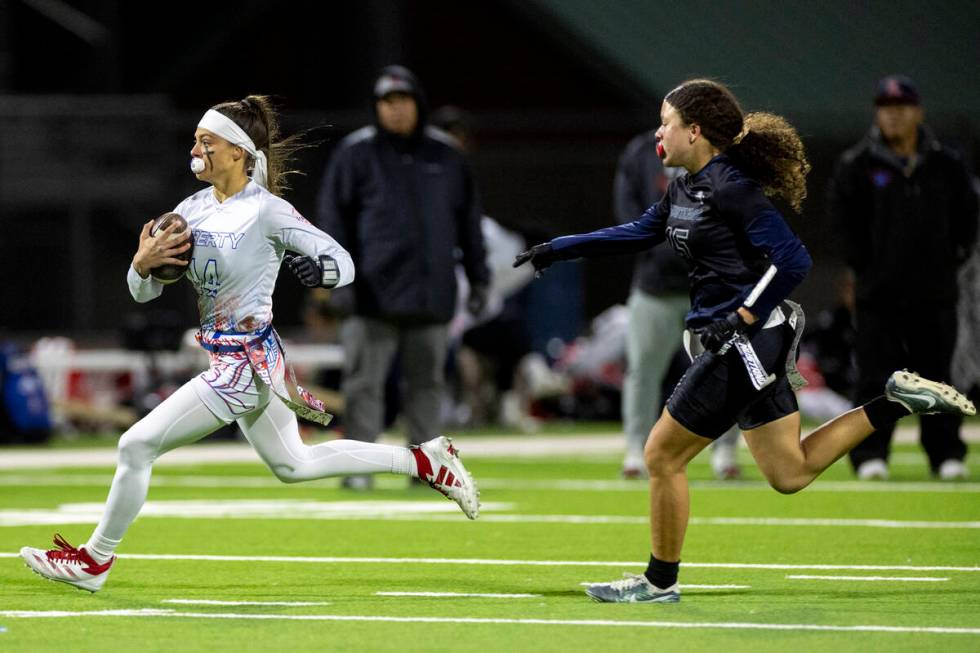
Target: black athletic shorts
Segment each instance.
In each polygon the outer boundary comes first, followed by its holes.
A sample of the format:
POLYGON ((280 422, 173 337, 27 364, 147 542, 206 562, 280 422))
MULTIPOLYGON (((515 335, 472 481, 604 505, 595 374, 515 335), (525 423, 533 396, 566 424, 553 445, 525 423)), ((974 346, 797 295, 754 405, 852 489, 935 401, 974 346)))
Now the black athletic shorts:
POLYGON ((796 397, 786 377, 786 360, 796 332, 785 322, 779 325, 759 331, 750 337, 750 341, 766 372, 776 374, 777 380, 760 390, 755 390, 744 364, 735 346, 731 348, 722 356, 707 351, 696 358, 676 386, 667 403, 667 410, 674 419, 695 434, 713 439, 720 437, 736 422, 742 430, 752 429, 798 411, 796 397))

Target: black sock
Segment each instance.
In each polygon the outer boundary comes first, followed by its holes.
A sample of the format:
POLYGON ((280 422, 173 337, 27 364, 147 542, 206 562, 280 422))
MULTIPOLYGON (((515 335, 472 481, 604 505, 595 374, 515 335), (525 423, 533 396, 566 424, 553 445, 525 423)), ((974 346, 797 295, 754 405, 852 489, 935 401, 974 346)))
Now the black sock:
POLYGON ((901 418, 913 414, 900 403, 891 401, 883 395, 877 397, 864 405, 863 409, 869 421, 876 430, 892 425, 901 418))
POLYGON ((644 574, 648 581, 660 589, 666 589, 677 583, 678 572, 680 561, 674 562, 667 562, 657 559, 651 554, 647 569, 644 574))

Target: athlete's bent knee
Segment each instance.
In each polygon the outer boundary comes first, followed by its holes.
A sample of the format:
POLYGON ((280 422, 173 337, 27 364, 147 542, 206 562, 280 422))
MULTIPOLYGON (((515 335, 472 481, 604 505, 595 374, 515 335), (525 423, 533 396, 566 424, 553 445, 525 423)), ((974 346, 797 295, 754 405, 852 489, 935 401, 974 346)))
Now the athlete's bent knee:
POLYGON ((662 447, 658 447, 649 439, 644 449, 644 459, 649 476, 654 478, 667 476, 682 472, 686 467, 686 463, 682 457, 671 451, 662 447))
POLYGON ((771 487, 781 494, 788 495, 797 493, 806 487, 812 479, 802 478, 804 477, 782 476, 774 475, 776 476, 768 476, 767 479, 771 487))
POLYGON ((309 478, 294 466, 286 464, 274 464, 269 467, 278 480, 286 484, 293 484, 309 480, 309 478))
POLYGON ((157 456, 158 446, 151 434, 147 432, 137 424, 125 432, 119 440, 118 448, 119 464, 133 468, 141 468, 151 465, 157 456))

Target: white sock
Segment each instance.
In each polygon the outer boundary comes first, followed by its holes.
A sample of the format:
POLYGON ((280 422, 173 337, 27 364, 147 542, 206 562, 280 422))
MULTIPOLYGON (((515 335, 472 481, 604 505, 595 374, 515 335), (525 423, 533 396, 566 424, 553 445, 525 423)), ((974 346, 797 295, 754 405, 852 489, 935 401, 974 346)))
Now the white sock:
POLYGON ((113 540, 94 533, 83 547, 97 563, 102 564, 106 562, 113 557, 115 550, 122 540, 113 540))
POLYGON ((392 453, 392 472, 398 474, 405 474, 414 477, 418 477, 417 464, 414 455, 410 449, 406 448, 399 448, 392 453))

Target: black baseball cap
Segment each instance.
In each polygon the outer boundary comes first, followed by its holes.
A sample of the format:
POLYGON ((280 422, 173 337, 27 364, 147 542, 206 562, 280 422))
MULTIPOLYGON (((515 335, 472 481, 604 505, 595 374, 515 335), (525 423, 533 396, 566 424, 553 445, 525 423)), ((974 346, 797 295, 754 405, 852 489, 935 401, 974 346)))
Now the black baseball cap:
POLYGON ((412 72, 401 66, 393 65, 385 68, 377 79, 373 90, 375 98, 379 99, 391 93, 405 93, 413 96, 417 94, 417 82, 412 72))
POLYGON ((875 91, 874 102, 876 106, 889 105, 918 105, 922 102, 916 83, 906 75, 889 75, 878 80, 875 91))

